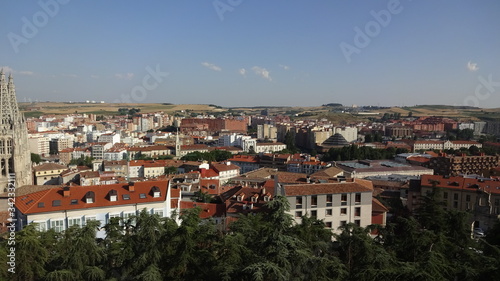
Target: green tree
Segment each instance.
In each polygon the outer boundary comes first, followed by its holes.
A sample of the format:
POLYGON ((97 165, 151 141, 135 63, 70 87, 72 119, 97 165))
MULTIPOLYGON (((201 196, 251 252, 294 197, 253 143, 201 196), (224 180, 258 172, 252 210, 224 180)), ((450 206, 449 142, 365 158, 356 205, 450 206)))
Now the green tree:
POLYGON ((39 164, 42 160, 41 161, 41 156, 39 154, 31 153, 31 161, 34 163, 39 164))

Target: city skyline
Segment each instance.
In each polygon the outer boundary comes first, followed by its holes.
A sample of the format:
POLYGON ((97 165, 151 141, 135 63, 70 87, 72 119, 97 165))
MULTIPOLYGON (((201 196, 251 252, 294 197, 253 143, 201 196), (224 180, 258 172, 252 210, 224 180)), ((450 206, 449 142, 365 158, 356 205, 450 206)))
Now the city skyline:
POLYGON ((109 1, 89 4, 72 1, 43 0, 29 4, 13 2, 4 3, 0 43, 5 47, 0 55, 0 67, 15 77, 18 100, 61 101, 103 100, 109 102, 199 104, 215 104, 223 106, 254 106, 261 105, 310 106, 336 102, 348 105, 412 106, 418 104, 468 105, 482 107, 500 107, 500 70, 500 37, 496 29, 500 24, 500 17, 495 17, 500 8, 498 1, 460 1, 421 2, 413 1, 366 1, 353 3, 324 1, 316 2, 283 1, 261 2, 250 1, 160 2, 109 1))

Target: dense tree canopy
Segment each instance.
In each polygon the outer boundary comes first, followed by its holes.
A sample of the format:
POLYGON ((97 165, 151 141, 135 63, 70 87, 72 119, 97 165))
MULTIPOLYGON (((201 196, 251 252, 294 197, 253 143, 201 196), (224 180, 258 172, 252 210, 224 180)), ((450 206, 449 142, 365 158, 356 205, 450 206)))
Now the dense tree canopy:
POLYGON ((347 146, 340 148, 330 148, 328 152, 324 154, 322 160, 325 161, 337 161, 358 160, 371 159, 369 160, 378 159, 392 159, 396 154, 403 153, 407 153, 409 150, 402 148, 395 148, 391 147, 387 149, 378 149, 366 146, 360 146, 354 145, 347 146))
POLYGON ((232 153, 228 151, 218 150, 212 150, 214 151, 206 152, 200 152, 198 151, 189 153, 182 157, 181 160, 194 161, 198 161, 202 160, 209 161, 215 161, 217 162, 224 161, 232 157, 232 153))
POLYGON ((494 227, 485 240, 475 240, 470 237, 467 213, 444 210, 438 200, 440 191, 435 188, 424 200, 416 216, 398 215, 383 228, 376 225, 362 228, 352 224, 343 225, 340 233, 335 235, 318 219, 303 216, 301 224, 295 224, 291 216, 287 214, 288 202, 284 197, 277 197, 268 203, 264 213, 244 215, 229 226, 229 231, 222 231, 210 220, 203 221, 199 218, 200 208, 190 209, 180 214, 181 223, 177 225, 176 218, 164 218, 141 211, 137 216, 126 219, 113 218, 109 224, 102 226, 96 221, 91 221, 82 227, 73 226, 61 234, 51 230, 44 232, 37 231, 35 225, 29 225, 16 234, 16 274, 7 272, 7 239, 1 239, 0 280, 254 280, 500 280, 500 224, 494 227), (107 236, 101 240, 95 237, 98 227, 106 228, 107 236), (377 237, 373 238, 368 234, 376 230, 377 237))

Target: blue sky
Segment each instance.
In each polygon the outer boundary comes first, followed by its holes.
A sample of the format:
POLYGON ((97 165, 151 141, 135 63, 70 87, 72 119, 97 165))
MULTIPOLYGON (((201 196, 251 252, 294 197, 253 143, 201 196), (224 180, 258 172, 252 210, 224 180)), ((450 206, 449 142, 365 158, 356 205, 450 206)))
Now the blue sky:
POLYGON ((420 104, 476 105, 482 107, 500 107, 500 1, 409 1, 284 1, 217 0, 201 1, 117 1, 42 0, 38 1, 4 1, 0 14, 0 66, 14 75, 19 100, 79 101, 86 100, 215 104, 226 106, 285 105, 319 105, 332 102, 362 105, 406 106, 420 104), (158 72, 155 79, 150 72, 158 72))

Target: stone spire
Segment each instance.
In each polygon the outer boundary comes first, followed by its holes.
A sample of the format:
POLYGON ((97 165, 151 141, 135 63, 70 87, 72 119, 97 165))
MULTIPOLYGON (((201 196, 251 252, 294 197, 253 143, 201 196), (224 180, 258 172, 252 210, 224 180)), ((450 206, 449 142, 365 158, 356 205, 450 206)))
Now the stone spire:
POLYGON ((32 184, 31 175, 31 159, 28 144, 28 139, 27 128, 23 114, 19 110, 17 102, 14 81, 11 73, 6 81, 5 74, 1 69, 0 74, 0 167, 0 192, 3 192, 8 184, 13 184, 11 179, 15 179, 15 187, 32 184))

